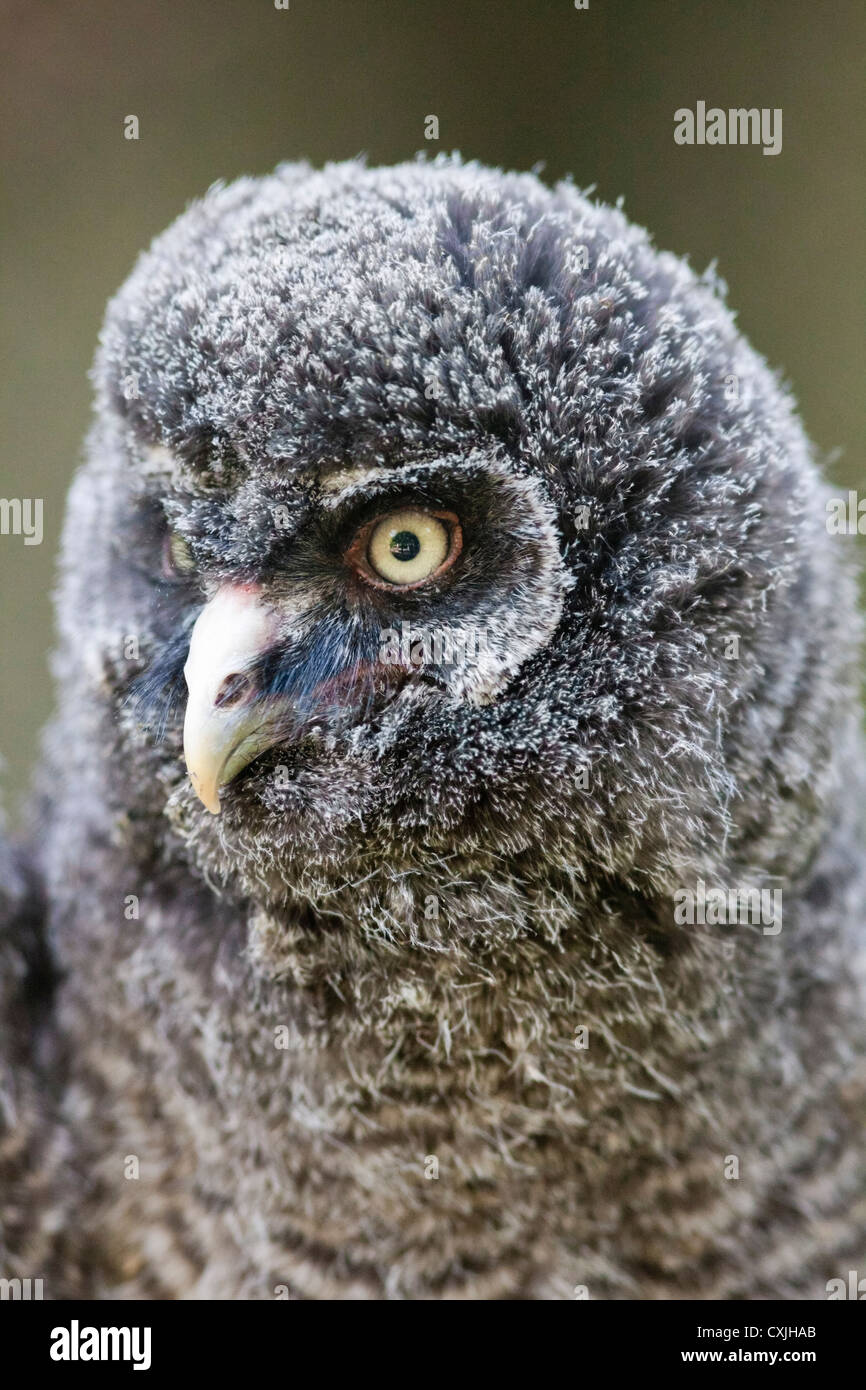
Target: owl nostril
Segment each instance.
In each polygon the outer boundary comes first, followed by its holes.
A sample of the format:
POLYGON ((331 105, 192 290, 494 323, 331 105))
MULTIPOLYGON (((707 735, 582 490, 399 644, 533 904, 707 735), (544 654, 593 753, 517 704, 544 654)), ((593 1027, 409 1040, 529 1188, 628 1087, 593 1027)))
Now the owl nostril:
POLYGON ((245 698, 252 689, 252 681, 242 673, 236 672, 227 676, 223 681, 217 693, 214 703, 216 708, 229 708, 237 704, 245 698))

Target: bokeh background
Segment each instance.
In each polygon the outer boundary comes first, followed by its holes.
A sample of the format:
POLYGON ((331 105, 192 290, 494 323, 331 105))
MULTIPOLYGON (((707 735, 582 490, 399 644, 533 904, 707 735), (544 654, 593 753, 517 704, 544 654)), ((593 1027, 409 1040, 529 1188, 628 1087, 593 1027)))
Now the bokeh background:
POLYGON ((716 260, 745 333, 791 384, 831 479, 841 487, 866 486, 863 444, 864 116, 862 72, 866 7, 854 0, 591 0, 583 11, 570 0, 292 0, 281 10, 270 0, 0 0, 0 140, 2 144, 0 450, 0 497, 44 497, 44 544, 25 548, 22 537, 0 537, 0 735, 8 809, 17 816, 52 697, 47 661, 52 639, 51 596, 65 495, 91 409, 87 373, 106 299, 126 276, 139 250, 214 180, 267 171, 281 160, 305 157, 316 164, 364 153, 376 164, 443 149, 515 169, 541 165, 551 181, 568 173, 650 229, 659 245, 687 255, 699 270, 716 260), (673 141, 675 109, 709 105, 783 108, 783 152, 764 157, 759 147, 679 147, 673 141), (140 140, 124 139, 124 117, 139 116, 140 140), (439 142, 424 140, 425 116, 439 117, 439 142))

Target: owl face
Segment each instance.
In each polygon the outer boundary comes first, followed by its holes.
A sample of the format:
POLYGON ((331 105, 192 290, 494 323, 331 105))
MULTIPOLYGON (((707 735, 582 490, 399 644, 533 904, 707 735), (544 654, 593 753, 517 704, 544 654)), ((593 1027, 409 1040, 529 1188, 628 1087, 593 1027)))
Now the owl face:
POLYGON ((402 776, 419 803, 448 794, 448 763, 460 756, 461 720, 484 719, 525 667, 548 646, 557 628, 570 579, 563 563, 553 509, 535 483, 512 474, 493 449, 356 471, 319 465, 288 479, 278 470, 243 470, 237 483, 206 492, 163 446, 144 447, 141 473, 149 483, 136 502, 129 496, 122 510, 140 520, 139 554, 151 565, 147 646, 155 654, 121 695, 128 726, 173 744, 189 780, 173 794, 187 816, 221 818, 218 833, 227 846, 255 825, 271 840, 275 824, 310 850, 335 834, 357 834, 394 813, 393 786, 402 776), (434 731, 440 751, 428 747, 434 731))
POLYGON ((88 464, 75 487, 67 536, 80 553, 73 603, 90 608, 92 660, 113 730, 107 751, 119 800, 212 878, 271 903, 283 900, 313 864, 321 880, 359 879, 383 864, 408 872, 450 854, 565 864, 573 881, 677 882, 686 863, 707 866, 726 832, 732 773, 718 729, 758 669, 747 638, 783 581, 796 515, 772 501, 790 492, 785 461, 801 443, 777 423, 764 429, 754 381, 778 391, 737 338, 726 312, 678 261, 658 255, 619 213, 593 207, 572 190, 449 161, 380 171, 347 164, 316 174, 297 165, 211 193, 156 242, 110 307, 96 368, 98 407, 88 464), (745 638, 736 677, 724 664, 724 633, 745 638), (726 394, 732 370, 753 382, 751 397, 726 394), (135 637, 133 658, 116 658, 123 633, 135 637))

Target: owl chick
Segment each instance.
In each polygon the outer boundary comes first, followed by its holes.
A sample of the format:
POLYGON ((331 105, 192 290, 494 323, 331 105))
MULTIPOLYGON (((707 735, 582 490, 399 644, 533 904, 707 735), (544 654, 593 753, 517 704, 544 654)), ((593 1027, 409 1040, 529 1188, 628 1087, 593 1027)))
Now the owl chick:
POLYGON ((60 977, 50 1022, 65 1069, 51 1117, 53 1227, 62 1224, 47 1291, 96 1297, 229 1298, 815 1298, 864 1251, 863 776, 856 689, 859 633, 850 565, 825 527, 825 490, 790 399, 736 330, 716 282, 654 248, 644 232, 574 189, 449 158, 390 167, 290 165, 210 191, 153 244, 109 308, 95 368, 96 410, 85 462, 72 487, 62 549, 56 715, 47 733, 34 854, 44 887, 47 936, 60 977))

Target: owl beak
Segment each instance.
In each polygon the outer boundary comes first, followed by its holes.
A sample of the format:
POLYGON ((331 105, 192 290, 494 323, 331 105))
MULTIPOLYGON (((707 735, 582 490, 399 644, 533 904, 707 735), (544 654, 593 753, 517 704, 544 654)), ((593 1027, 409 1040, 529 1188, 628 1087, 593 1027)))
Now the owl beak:
POLYGON ((192 787, 206 808, 215 815, 220 813, 219 789, 227 784, 260 753, 275 743, 278 717, 285 702, 262 700, 249 673, 252 663, 275 643, 279 629, 279 615, 265 604, 258 586, 229 584, 221 587, 201 612, 193 628, 184 673, 188 689, 184 731, 184 754, 192 787))

